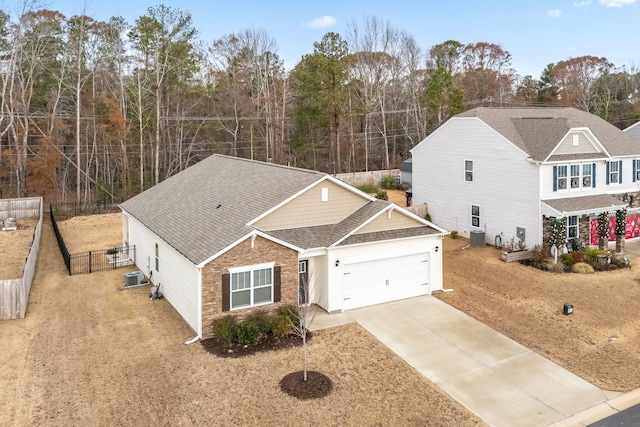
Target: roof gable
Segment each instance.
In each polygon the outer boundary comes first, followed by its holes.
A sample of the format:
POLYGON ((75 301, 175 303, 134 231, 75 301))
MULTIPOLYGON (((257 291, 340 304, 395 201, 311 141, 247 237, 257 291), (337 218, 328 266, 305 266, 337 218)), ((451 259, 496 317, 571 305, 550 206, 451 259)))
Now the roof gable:
POLYGON ((252 230, 247 223, 325 177, 323 173, 220 155, 213 155, 145 191, 121 204, 121 208, 139 221, 195 264, 199 264, 246 235, 252 230))
POLYGON ((572 128, 559 142, 549 155, 545 161, 553 160, 555 158, 561 159, 566 157, 575 156, 582 156, 588 158, 592 158, 596 155, 600 155, 603 157, 610 157, 607 151, 588 128, 572 128))
POLYGON ((534 160, 543 161, 548 158, 564 136, 568 134, 571 129, 578 128, 588 128, 595 138, 611 156, 627 156, 640 154, 640 142, 636 141, 616 127, 595 115, 573 108, 546 107, 542 108, 498 108, 478 107, 453 117, 475 117, 479 118, 525 152, 534 160))

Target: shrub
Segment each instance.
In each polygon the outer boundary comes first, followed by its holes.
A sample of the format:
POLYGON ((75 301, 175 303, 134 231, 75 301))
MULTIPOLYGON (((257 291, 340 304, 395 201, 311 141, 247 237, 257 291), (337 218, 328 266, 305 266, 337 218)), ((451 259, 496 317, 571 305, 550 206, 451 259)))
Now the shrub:
POLYGON ((298 324, 298 311, 296 306, 294 305, 287 305, 280 307, 278 310, 278 315, 286 318, 291 322, 294 324, 298 324))
POLYGON ((386 175, 382 177, 380 184, 383 189, 395 189, 397 184, 395 178, 391 175, 386 175))
POLYGON ((561 254, 560 259, 562 263, 568 267, 572 267, 574 265, 575 261, 572 255, 573 254, 568 253, 566 254, 561 254))
POLYGON ((213 332, 217 339, 224 343, 229 344, 233 343, 236 339, 236 333, 238 325, 236 317, 232 315, 229 315, 224 317, 217 319, 213 321, 213 332))
POLYGON ((584 252, 580 251, 575 251, 572 253, 575 263, 584 262, 585 255, 584 252))
POLYGON ((260 333, 265 334, 269 333, 271 329, 271 324, 272 316, 268 315, 265 311, 260 311, 253 314, 245 320, 253 322, 258 326, 260 333))
POLYGON ((458 232, 456 231, 451 231, 451 233, 450 234, 452 239, 457 239, 458 235, 458 232))
POLYGON ((236 335, 238 343, 242 345, 253 345, 257 344, 260 333, 260 327, 255 321, 251 320, 247 320, 237 325, 236 330, 236 335))
POLYGON ((539 265, 543 264, 547 261, 549 257, 547 254, 549 253, 548 249, 544 246, 540 245, 536 245, 531 249, 532 253, 532 261, 533 261, 535 265, 539 265))
POLYGON ((278 337, 282 337, 286 336, 290 334, 292 330, 292 326, 289 318, 285 315, 279 315, 272 318, 271 321, 271 331, 274 336, 278 337))
MULTIPOLYGON (((429 213, 427 212, 425 216, 425 218, 426 220, 431 222, 431 217, 429 213)), ((457 230, 456 232, 456 238, 457 236, 457 230)))
POLYGON ((554 273, 563 273, 567 271, 566 269, 567 267, 561 262, 556 263, 552 262, 549 262, 545 265, 547 265, 547 270, 554 273))
POLYGON ((597 260, 598 255, 606 254, 607 253, 603 251, 598 248, 594 247, 587 247, 584 252, 586 259, 592 262, 596 262, 597 260))
POLYGON ((365 183, 357 186, 355 187, 362 191, 368 194, 372 194, 378 193, 379 189, 378 185, 371 183, 365 183))
POLYGON ((378 191, 377 189, 375 196, 377 199, 384 200, 388 200, 388 195, 386 191, 384 190, 379 189, 378 191))
POLYGON ((590 265, 586 263, 582 262, 580 262, 573 265, 572 271, 575 273, 586 274, 590 274, 594 273, 594 268, 590 265))

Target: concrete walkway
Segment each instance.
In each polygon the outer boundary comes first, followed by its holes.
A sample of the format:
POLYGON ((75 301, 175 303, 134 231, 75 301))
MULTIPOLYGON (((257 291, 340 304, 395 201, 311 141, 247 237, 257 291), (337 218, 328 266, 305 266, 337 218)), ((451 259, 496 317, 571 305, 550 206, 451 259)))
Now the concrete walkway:
POLYGON ((557 422, 561 425, 588 425, 615 412, 608 403, 609 399, 624 399, 619 393, 605 392, 552 362, 517 343, 462 312, 431 296, 425 296, 340 313, 328 314, 320 309, 311 327, 315 330, 352 322, 357 322, 409 364, 472 412, 492 426, 518 427, 547 426, 557 422))

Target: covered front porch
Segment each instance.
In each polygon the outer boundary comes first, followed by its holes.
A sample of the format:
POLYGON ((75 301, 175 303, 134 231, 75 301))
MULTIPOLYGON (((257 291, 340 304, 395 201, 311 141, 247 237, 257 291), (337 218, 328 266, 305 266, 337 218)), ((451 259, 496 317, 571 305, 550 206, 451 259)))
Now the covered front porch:
POLYGON ((590 246, 606 247, 609 242, 616 242, 616 252, 624 252, 624 240, 640 236, 640 208, 629 208, 629 204, 612 195, 604 194, 598 195, 547 200, 541 201, 541 210, 543 217, 543 243, 552 246, 559 237, 553 235, 557 233, 558 220, 562 221, 565 229, 562 244, 576 250, 590 246))

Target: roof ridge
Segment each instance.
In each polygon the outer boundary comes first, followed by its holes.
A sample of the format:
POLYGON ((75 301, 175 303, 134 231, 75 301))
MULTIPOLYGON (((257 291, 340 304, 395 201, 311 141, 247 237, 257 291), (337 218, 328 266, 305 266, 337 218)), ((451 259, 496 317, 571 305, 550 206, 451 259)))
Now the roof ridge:
POLYGON ((312 174, 322 176, 328 175, 327 173, 308 169, 301 168, 285 165, 258 160, 220 154, 215 154, 211 155, 217 157, 246 162, 255 164, 260 165, 276 167, 284 169, 312 174))

